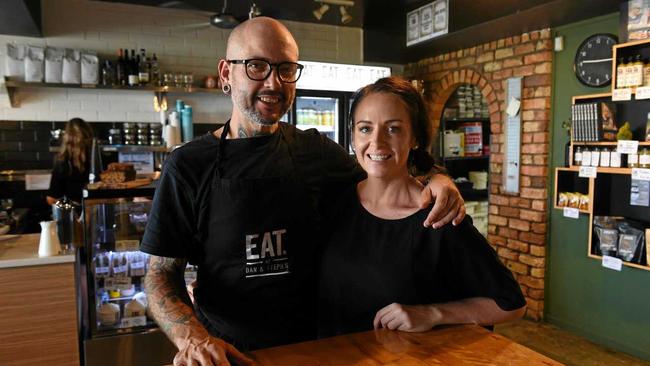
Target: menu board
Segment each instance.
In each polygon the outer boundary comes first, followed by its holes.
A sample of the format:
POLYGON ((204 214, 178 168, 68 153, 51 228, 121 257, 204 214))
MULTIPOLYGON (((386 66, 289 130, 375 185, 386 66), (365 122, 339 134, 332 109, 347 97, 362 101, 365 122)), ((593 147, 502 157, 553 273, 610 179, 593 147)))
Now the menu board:
POLYGON ((449 12, 448 5, 448 0, 437 0, 429 4, 423 6, 407 13, 407 34, 406 45, 410 46, 442 35, 448 33, 448 16, 449 12))

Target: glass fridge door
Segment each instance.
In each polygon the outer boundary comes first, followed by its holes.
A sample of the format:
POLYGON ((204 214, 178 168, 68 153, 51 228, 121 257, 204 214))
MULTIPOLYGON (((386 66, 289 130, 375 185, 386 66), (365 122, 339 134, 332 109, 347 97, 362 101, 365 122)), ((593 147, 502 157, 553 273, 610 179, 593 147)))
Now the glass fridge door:
POLYGON ((151 201, 143 198, 121 198, 117 199, 85 200, 86 235, 88 250, 88 300, 91 332, 95 335, 128 332, 155 326, 154 322, 146 316, 145 308, 147 304, 143 286, 143 280, 146 270, 148 255, 138 250, 151 207, 151 201))
POLYGON ((322 133, 335 142, 340 143, 339 138, 339 98, 307 96, 296 96, 296 127, 303 130, 314 128, 322 133))

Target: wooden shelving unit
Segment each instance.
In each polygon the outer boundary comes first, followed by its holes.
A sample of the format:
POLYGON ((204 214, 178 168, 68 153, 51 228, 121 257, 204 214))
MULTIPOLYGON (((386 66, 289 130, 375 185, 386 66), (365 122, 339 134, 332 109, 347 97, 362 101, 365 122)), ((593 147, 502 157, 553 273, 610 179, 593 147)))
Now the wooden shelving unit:
POLYGON ((6 88, 10 103, 12 108, 18 108, 19 104, 16 97, 16 93, 21 89, 32 88, 46 88, 96 90, 108 90, 133 92, 137 91, 142 92, 151 92, 157 95, 172 93, 179 94, 209 93, 218 95, 223 92, 219 89, 210 89, 195 87, 183 88, 185 87, 155 86, 137 86, 133 87, 121 86, 108 86, 84 84, 41 83, 30 83, 13 80, 4 76, 4 87, 6 88))
MULTIPOLYGON (((581 188, 580 193, 587 194, 589 198, 589 210, 578 210, 583 214, 588 215, 589 225, 588 230, 587 257, 600 260, 604 257, 592 253, 593 239, 593 220, 595 215, 602 215, 602 207, 596 210, 599 200, 610 199, 610 197, 604 197, 602 187, 598 192, 599 176, 605 180, 605 184, 612 184, 615 175, 619 181, 624 176, 631 176, 633 168, 596 167, 597 174, 596 178, 579 178, 580 166, 573 165, 574 147, 617 147, 618 141, 584 142, 576 142, 572 141, 570 147, 570 167, 555 168, 555 186, 554 209, 564 209, 557 206, 559 191, 566 192, 571 190, 564 189, 573 181, 574 185, 581 188), (608 174, 611 179, 604 176, 608 174)), ((572 104, 591 102, 599 99, 611 101, 612 93, 616 84, 616 62, 613 62, 613 73, 614 77, 612 84, 612 92, 606 93, 597 93, 572 97, 572 104)), ((647 51, 650 55, 650 39, 622 44, 614 46, 614 60, 617 60, 617 52, 628 47, 636 47, 647 45, 647 51)), ((650 263, 643 265, 623 261, 623 265, 627 267, 650 271, 650 263)), ((641 100, 637 101, 633 100, 618 104, 622 108, 634 108, 632 103, 649 102, 641 100)), ((645 147, 650 146, 650 141, 639 141, 639 147, 645 147)), ((612 210, 610 204, 606 203, 605 208, 612 210)), ((646 216, 650 219, 650 207, 646 216)), ((637 208, 642 211, 647 208, 637 208)))

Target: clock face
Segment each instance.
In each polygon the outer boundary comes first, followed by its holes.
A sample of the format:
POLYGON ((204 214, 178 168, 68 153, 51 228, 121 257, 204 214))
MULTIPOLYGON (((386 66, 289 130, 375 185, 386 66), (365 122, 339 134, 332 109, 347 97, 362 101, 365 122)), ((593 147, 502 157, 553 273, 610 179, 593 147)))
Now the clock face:
POLYGON ((577 51, 574 62, 574 67, 575 73, 579 81, 588 86, 593 87, 600 87, 605 86, 611 83, 612 75, 612 48, 617 42, 617 37, 611 34, 595 34, 584 40, 577 51))

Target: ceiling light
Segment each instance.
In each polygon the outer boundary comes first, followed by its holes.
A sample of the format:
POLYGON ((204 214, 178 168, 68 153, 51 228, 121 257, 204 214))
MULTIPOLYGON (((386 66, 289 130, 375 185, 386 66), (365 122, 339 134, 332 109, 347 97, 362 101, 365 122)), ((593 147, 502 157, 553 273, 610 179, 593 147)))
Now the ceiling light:
POLYGON ((346 24, 352 21, 353 18, 352 17, 347 11, 345 7, 346 6, 341 6, 340 9, 341 16, 341 20, 342 24, 346 24))
POLYGON ((313 15, 314 15, 316 19, 320 21, 322 17, 329 9, 329 5, 328 5, 324 3, 319 7, 319 9, 313 11, 313 15))

